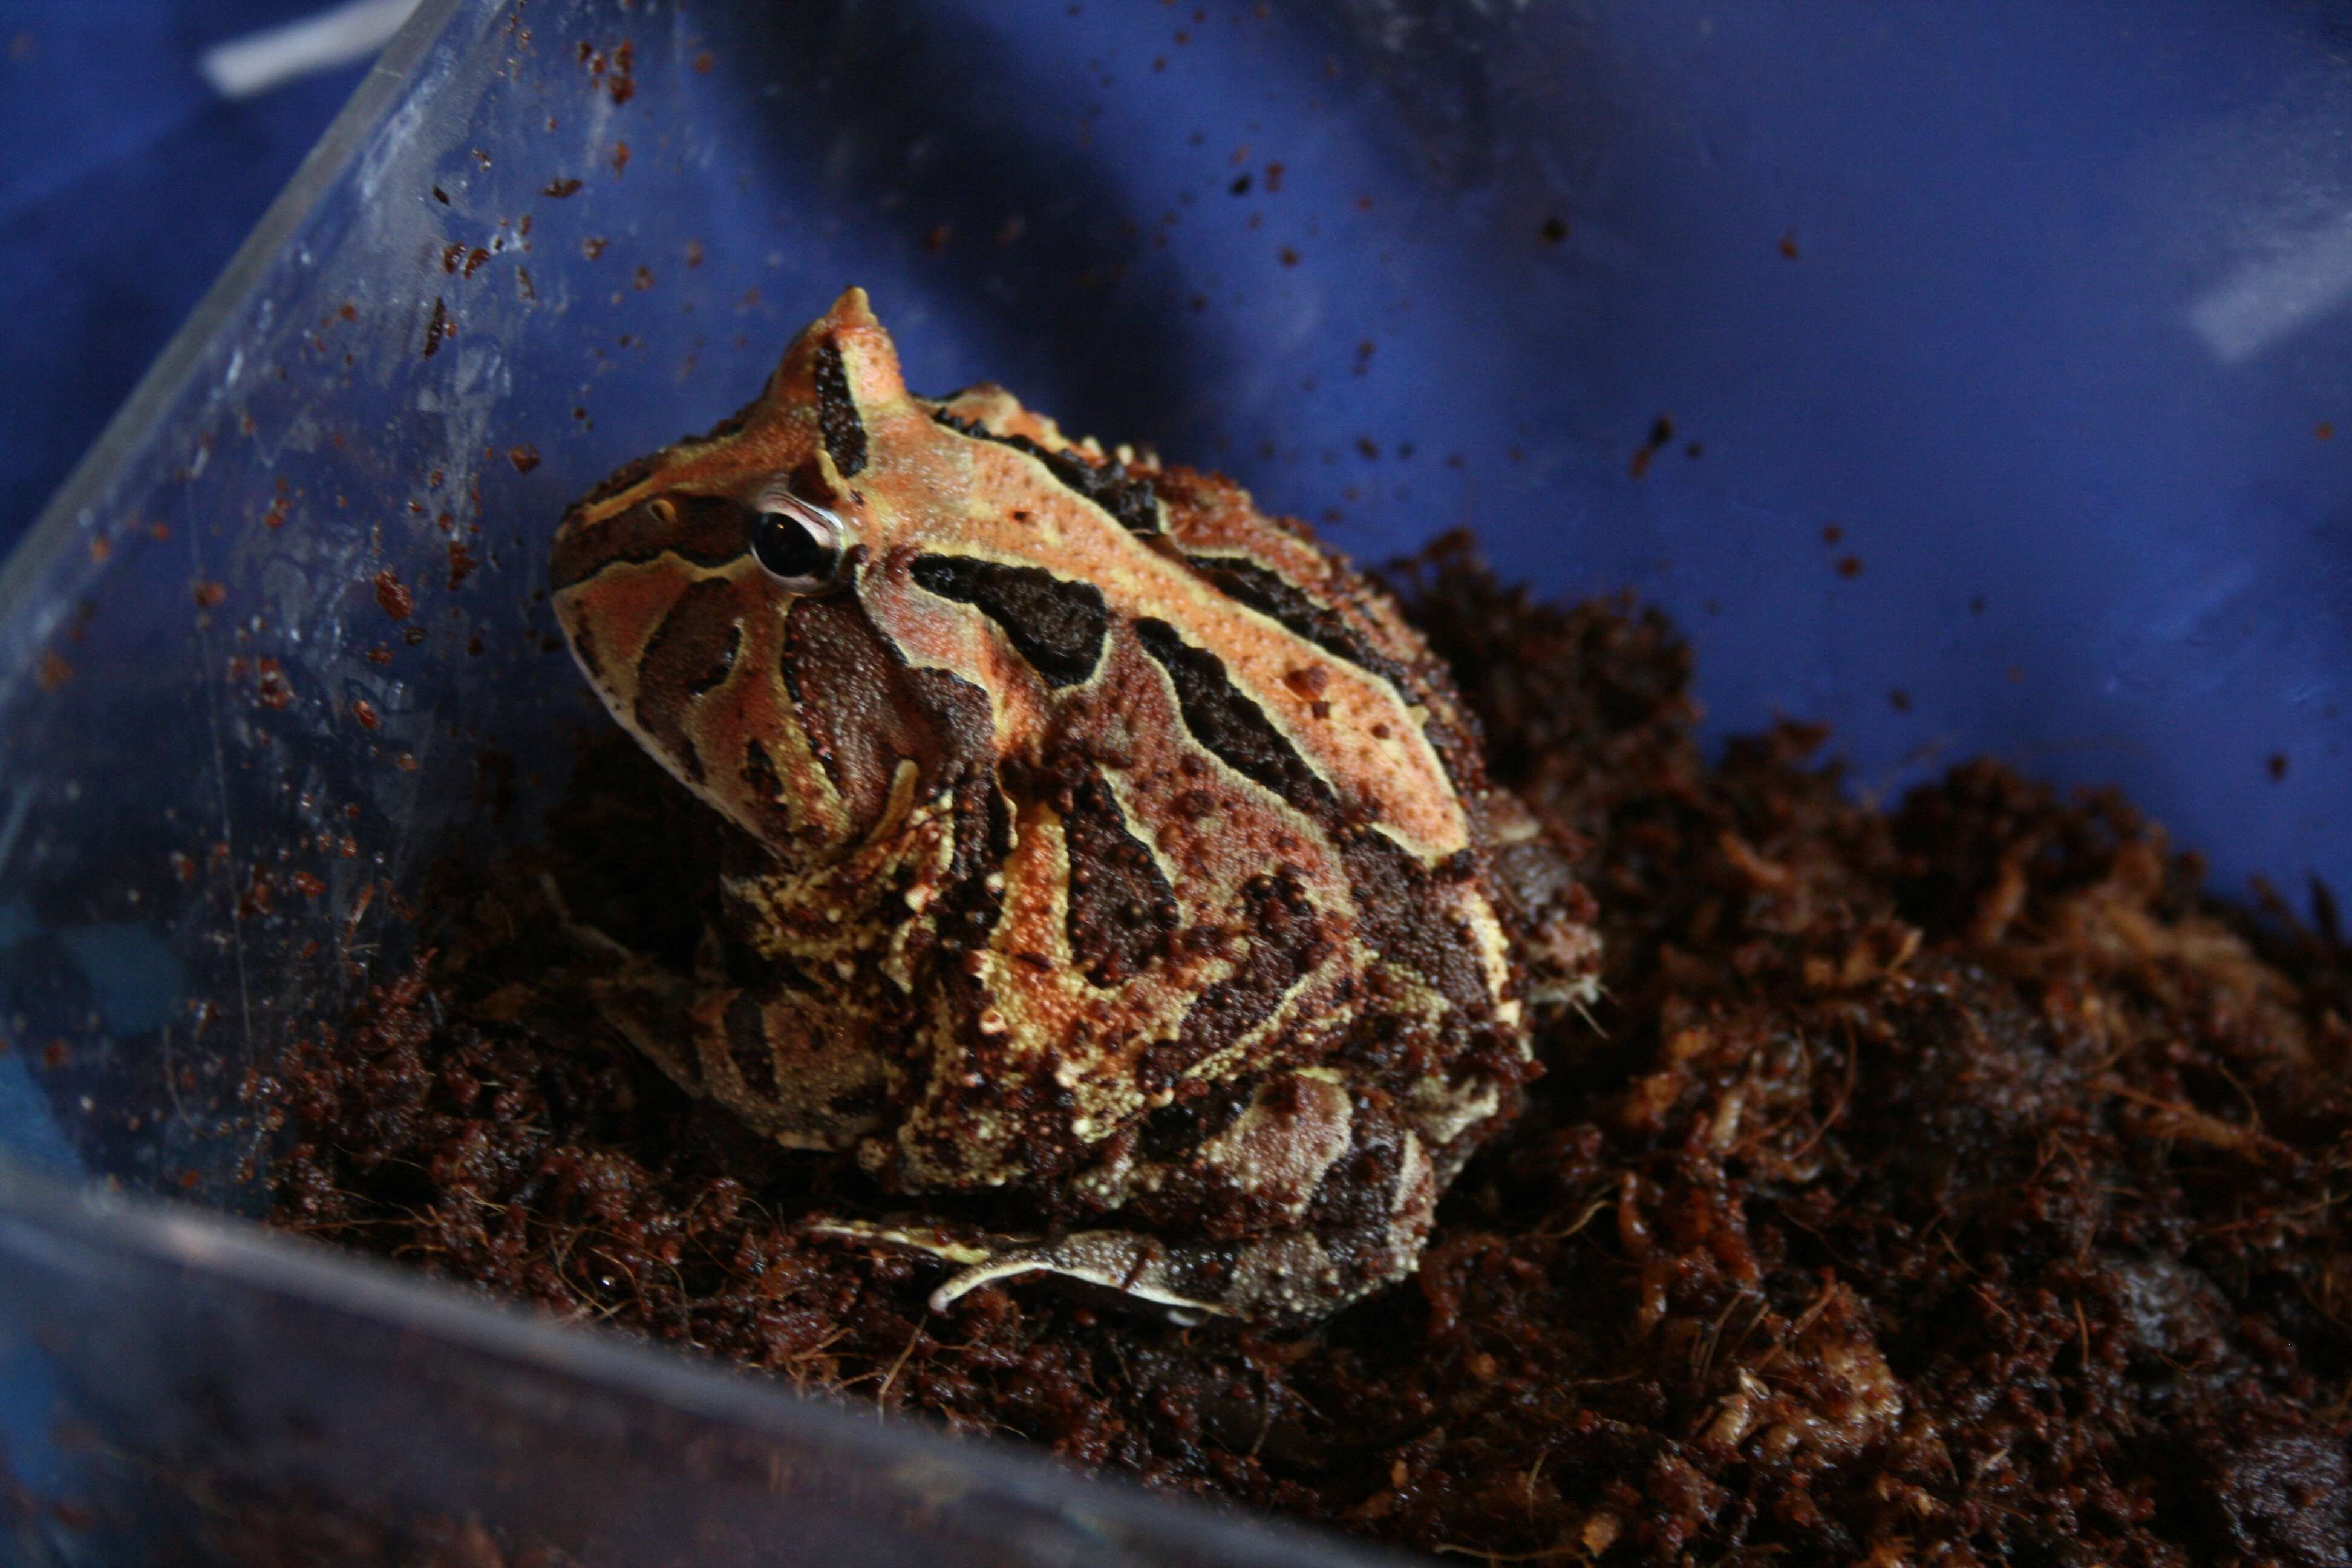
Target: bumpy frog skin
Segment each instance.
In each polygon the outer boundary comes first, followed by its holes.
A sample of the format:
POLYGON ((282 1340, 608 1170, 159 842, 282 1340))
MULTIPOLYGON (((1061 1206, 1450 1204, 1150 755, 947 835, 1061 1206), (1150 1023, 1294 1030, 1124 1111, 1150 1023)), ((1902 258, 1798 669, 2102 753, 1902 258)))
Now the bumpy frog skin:
POLYGON ((1596 954, 1588 901, 1515 798, 1486 784, 1473 721, 1427 649, 1383 593, 1224 479, 1076 441, 992 385, 936 402, 908 394, 890 340, 855 289, 795 339, 759 399, 712 432, 627 466, 566 513, 552 551, 555 606, 578 662, 614 718, 702 804, 742 830, 723 878, 724 921, 691 974, 614 952, 594 991, 604 1016, 674 1079, 789 1146, 852 1150, 884 1187, 905 1194, 1008 1186, 1034 1200, 1040 1235, 961 1241, 919 1222, 818 1222, 832 1234, 914 1248, 961 1266, 933 1300, 1024 1273, 1060 1274, 1183 1314, 1281 1322, 1315 1319, 1416 1267, 1440 1193, 1533 1076, 1527 1007, 1590 994, 1596 954))

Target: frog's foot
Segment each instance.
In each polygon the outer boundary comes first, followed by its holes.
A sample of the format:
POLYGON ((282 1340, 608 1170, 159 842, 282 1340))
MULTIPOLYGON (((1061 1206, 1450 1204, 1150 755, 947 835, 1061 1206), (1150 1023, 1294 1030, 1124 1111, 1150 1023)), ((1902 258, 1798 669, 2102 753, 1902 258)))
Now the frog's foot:
POLYGON ((695 986, 593 926, 576 921, 553 877, 541 873, 541 883, 565 939, 576 948, 592 969, 583 989, 596 1010, 612 1027, 690 1094, 702 1095, 708 1089, 694 1044, 696 1030, 693 1015, 695 986))
POLYGON ((551 874, 542 871, 537 878, 542 895, 548 901, 565 939, 582 951, 616 961, 635 961, 639 955, 598 928, 582 922, 575 918, 559 883, 551 874))
POLYGON ((1212 1316, 1233 1316, 1237 1310, 1202 1289, 1203 1281, 1186 1278, 1198 1270, 1186 1268, 1185 1250, 1139 1232, 1082 1231, 1053 1241, 997 1236, 961 1237, 918 1222, 885 1223, 817 1217, 806 1223, 808 1232, 829 1238, 877 1244, 915 1251, 955 1267, 957 1271, 930 1293, 928 1305, 941 1313, 970 1291, 1003 1279, 1043 1272, 1111 1290, 1137 1303, 1162 1310, 1173 1322, 1188 1326, 1212 1316))
POLYGON ((1090 1229, 1047 1240, 950 1233, 919 1222, 883 1223, 817 1217, 805 1223, 812 1235, 907 1248, 955 1266, 958 1270, 930 1293, 929 1309, 944 1313, 961 1298, 983 1286, 1035 1273, 1055 1276, 1113 1292, 1128 1302, 1159 1310, 1178 1326, 1192 1326, 1216 1316, 1274 1324, 1311 1321, 1409 1270, 1411 1258, 1386 1260, 1371 1270, 1346 1266, 1339 1252, 1309 1231, 1286 1231, 1229 1243, 1178 1243, 1139 1232, 1090 1229))

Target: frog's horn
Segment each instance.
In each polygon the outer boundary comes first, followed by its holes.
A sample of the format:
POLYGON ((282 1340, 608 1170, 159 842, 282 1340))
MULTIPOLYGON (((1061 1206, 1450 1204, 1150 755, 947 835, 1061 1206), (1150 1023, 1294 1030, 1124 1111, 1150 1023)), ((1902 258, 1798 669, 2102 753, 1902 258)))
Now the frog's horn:
POLYGON ((837 418, 856 417, 859 410, 887 405, 906 397, 907 392, 894 342, 873 312, 866 290, 853 286, 845 290, 826 313, 805 328, 789 347, 770 383, 769 396, 780 402, 798 403, 814 398, 822 411, 830 403, 837 418))
POLYGON ((751 473, 788 471, 810 456, 807 410, 814 409, 817 432, 835 479, 850 479, 865 466, 867 415, 907 397, 895 346, 872 311, 863 289, 846 289, 827 312, 796 336, 770 381, 766 395, 698 440, 682 441, 661 457, 656 474, 651 458, 634 464, 609 479, 566 516, 583 524, 599 523, 663 489, 701 492, 724 489, 751 473))

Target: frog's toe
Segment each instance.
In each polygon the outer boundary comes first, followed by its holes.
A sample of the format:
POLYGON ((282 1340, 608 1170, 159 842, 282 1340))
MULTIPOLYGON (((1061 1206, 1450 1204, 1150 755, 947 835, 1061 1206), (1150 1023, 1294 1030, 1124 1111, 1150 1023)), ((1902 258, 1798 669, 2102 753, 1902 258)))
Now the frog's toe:
POLYGON ((967 1235, 917 1221, 873 1221, 817 1215, 802 1221, 801 1229, 806 1234, 828 1239, 911 1250, 943 1262, 967 1267, 977 1265, 994 1255, 996 1248, 967 1235))
POLYGON ((603 931, 576 919, 559 883, 552 875, 542 871, 538 878, 539 886, 556 919, 557 928, 566 940, 585 953, 619 963, 641 963, 640 956, 603 931))

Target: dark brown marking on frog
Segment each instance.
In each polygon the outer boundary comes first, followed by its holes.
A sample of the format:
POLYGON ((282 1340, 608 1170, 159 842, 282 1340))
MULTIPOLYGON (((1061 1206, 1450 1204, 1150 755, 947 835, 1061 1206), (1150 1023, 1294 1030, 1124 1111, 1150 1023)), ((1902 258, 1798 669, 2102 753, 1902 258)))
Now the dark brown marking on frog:
POLYGON ((1167 1164, 1186 1162, 1196 1149, 1231 1126, 1248 1104, 1256 1087, 1252 1079, 1241 1079, 1207 1086, 1201 1093, 1179 1097, 1169 1105, 1148 1113, 1137 1125, 1137 1148, 1144 1158, 1167 1164))
POLYGON ((1099 663, 1108 619, 1104 595, 1092 584, 1061 578, 1041 568, 1012 565, 968 557, 926 554, 915 560, 909 576, 928 592, 979 608, 1003 629, 1015 648, 1050 687, 1058 689, 1086 682, 1099 663))
POLYGON ((1244 886, 1241 922, 1247 943, 1238 966, 1229 977, 1205 989, 1190 1005, 1180 1026, 1172 1059, 1163 1064, 1154 1058, 1150 1065, 1174 1073, 1236 1040, 1274 1016, 1289 991, 1328 954, 1331 943, 1321 919, 1294 875, 1286 868, 1253 879, 1244 886))
POLYGON ((774 833, 789 833, 791 825, 782 798, 784 783, 766 748, 757 737, 746 739, 741 775, 774 833))
POLYGON ((912 691, 896 651, 852 595, 795 599, 788 612, 781 670, 803 732, 847 809, 851 834, 861 837, 879 820, 889 801, 899 759, 914 759, 924 774, 932 774, 940 747, 937 734, 912 691))
POLYGON ((1339 818, 1339 804, 1330 787, 1265 717, 1258 704, 1232 683, 1221 658, 1186 643, 1171 626, 1154 617, 1136 622, 1137 637, 1147 653, 1171 675, 1186 727, 1202 746, 1319 823, 1330 824, 1339 818))
POLYGON ((773 1100, 777 1092, 774 1056, 767 1036, 764 1011, 758 998, 751 993, 740 994, 730 1002, 724 1013, 724 1035, 730 1057, 747 1090, 763 1100, 773 1100))
MULTIPOLYGON (((1013 812, 990 769, 975 767, 957 787, 953 850, 947 879, 949 889, 935 906, 934 925, 940 946, 956 952, 983 948, 1002 912, 1002 889, 991 889, 986 872, 1002 865, 1013 847, 1013 812)), ((985 706, 975 718, 986 721, 985 706)))
POLYGON ((741 555, 747 547, 751 513, 738 502, 723 498, 677 495, 653 498, 592 527, 565 527, 559 533, 551 564, 552 585, 559 592, 584 581, 613 564, 650 563, 668 553, 697 566, 720 568, 741 555))
POLYGON ((1408 701, 1414 700, 1412 672, 1399 662, 1380 653, 1336 609, 1314 600, 1307 592, 1272 570, 1246 557, 1195 554, 1183 557, 1188 564, 1228 596, 1269 616, 1289 631, 1329 653, 1391 683, 1408 701))
POLYGON ((851 388, 843 353, 836 340, 829 334, 814 352, 812 367, 817 403, 817 416, 821 437, 840 474, 846 479, 864 469, 868 456, 866 433, 851 388))
POLYGON ((1450 875, 1475 875, 1475 867, 1466 851, 1433 869, 1382 833, 1367 829, 1342 835, 1339 845, 1365 939, 1383 958, 1420 973, 1445 997, 1474 1016, 1486 1012, 1489 1003, 1484 969, 1469 932, 1431 911, 1444 908, 1437 885, 1450 875))
POLYGON ((698 581, 681 594, 651 638, 640 661, 635 716, 639 725, 680 761, 692 781, 702 782, 705 765, 683 723, 696 699, 724 681, 732 669, 741 636, 740 611, 735 585, 719 578, 698 581))
POLYGON ((1114 794, 1098 771, 1090 769, 1068 792, 1063 824, 1070 871, 1066 923, 1073 957, 1096 986, 1119 985, 1160 958, 1181 916, 1170 882, 1144 844, 1134 836, 1114 794))
POLYGON ((1073 452, 1055 452, 1019 434, 999 435, 975 420, 967 420, 940 408, 932 416, 939 424, 966 437, 1010 447, 1035 458, 1061 484, 1106 512, 1120 525, 1139 535, 1154 535, 1163 531, 1163 521, 1156 494, 1147 480, 1130 474, 1123 463, 1112 458, 1100 463, 1090 462, 1073 452))

